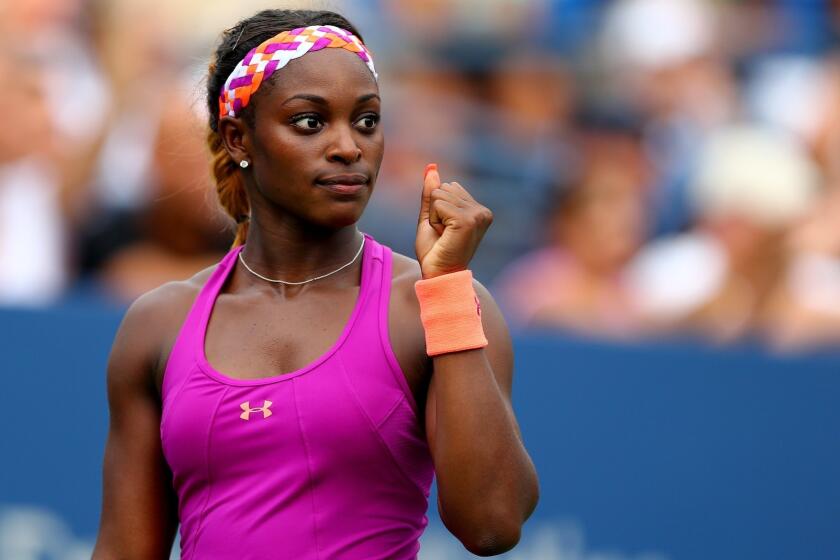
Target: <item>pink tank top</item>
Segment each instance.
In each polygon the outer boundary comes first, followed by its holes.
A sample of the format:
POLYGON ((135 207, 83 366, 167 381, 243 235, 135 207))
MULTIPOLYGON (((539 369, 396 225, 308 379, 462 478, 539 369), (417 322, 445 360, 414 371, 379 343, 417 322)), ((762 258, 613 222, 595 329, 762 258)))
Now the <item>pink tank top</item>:
POLYGON ((294 372, 253 380, 233 379, 214 369, 206 359, 203 341, 216 297, 236 263, 240 247, 231 251, 218 265, 197 298, 182 327, 168 361, 163 381, 162 448, 173 475, 181 526, 181 552, 183 560, 241 559, 338 560, 415 559, 424 528, 433 466, 426 440, 421 432, 414 400, 391 348, 388 333, 388 311, 391 280, 391 251, 366 235, 359 294, 355 308, 339 339, 316 361, 294 372))

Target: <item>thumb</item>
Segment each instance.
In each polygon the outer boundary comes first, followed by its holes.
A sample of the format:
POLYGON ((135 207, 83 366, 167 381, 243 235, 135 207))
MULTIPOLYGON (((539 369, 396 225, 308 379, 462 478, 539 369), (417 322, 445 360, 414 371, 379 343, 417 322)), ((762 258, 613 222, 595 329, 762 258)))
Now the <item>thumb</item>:
POLYGON ((419 219, 419 223, 429 219, 430 215, 431 201, 431 195, 432 191, 441 186, 440 176, 438 171, 437 164, 431 163, 426 166, 425 170, 420 209, 419 219))

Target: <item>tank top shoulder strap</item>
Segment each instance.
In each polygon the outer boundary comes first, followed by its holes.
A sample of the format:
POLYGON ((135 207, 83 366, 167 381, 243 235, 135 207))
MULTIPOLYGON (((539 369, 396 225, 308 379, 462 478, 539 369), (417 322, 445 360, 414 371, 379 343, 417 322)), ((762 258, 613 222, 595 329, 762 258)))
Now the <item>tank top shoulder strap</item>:
POLYGON ((380 287, 378 311, 379 332, 387 363, 395 381, 406 396, 408 402, 416 415, 418 412, 417 405, 404 373, 392 348, 389 327, 390 322, 389 318, 393 276, 393 252, 388 246, 380 245, 382 252, 382 262, 380 280, 380 287))
POLYGON ((350 318, 344 334, 346 338, 353 339, 355 334, 362 330, 367 330, 374 326, 373 317, 375 313, 374 309, 378 298, 380 282, 380 273, 382 262, 382 247, 369 234, 364 234, 364 246, 362 254, 362 261, 360 283, 356 307, 350 318))
POLYGON ((365 263, 369 268, 368 273, 363 275, 362 292, 359 297, 364 297, 365 304, 361 315, 354 326, 352 339, 345 352, 357 355, 365 354, 364 363, 372 363, 374 359, 379 366, 368 371, 367 376, 374 371, 382 371, 387 377, 391 386, 396 386, 406 397, 410 405, 416 410, 414 399, 402 370, 392 348, 389 329, 389 315, 391 295, 393 254, 390 248, 377 242, 369 236, 365 237, 370 246, 369 258, 365 263), (374 348, 379 348, 378 352, 370 352, 374 348))
POLYGON ((195 364, 195 355, 193 349, 195 345, 202 342, 196 339, 202 336, 204 331, 202 322, 214 303, 231 270, 235 265, 237 256, 244 246, 240 246, 231 250, 219 263, 201 289, 185 319, 177 336, 166 364, 162 385, 162 393, 164 401, 172 389, 180 386, 192 370, 195 364))
POLYGON ((380 298, 383 288, 383 270, 386 266, 386 254, 387 248, 379 243, 369 234, 365 234, 365 247, 360 289, 358 297, 363 304, 360 317, 354 328, 376 329, 377 325, 380 298), (364 326, 360 327, 359 322, 364 326))

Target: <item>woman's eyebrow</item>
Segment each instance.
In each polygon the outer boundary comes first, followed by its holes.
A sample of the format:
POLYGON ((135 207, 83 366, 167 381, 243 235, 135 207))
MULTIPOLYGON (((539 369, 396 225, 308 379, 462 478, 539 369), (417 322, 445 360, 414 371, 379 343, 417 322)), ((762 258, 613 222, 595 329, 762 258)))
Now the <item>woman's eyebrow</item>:
POLYGON ((297 94, 290 97, 283 102, 283 106, 284 105, 296 99, 301 99, 325 106, 329 105, 328 101, 324 98, 320 96, 312 94, 302 93, 301 94, 297 94))
POLYGON ((375 99, 381 101, 380 97, 378 94, 374 93, 371 93, 360 96, 357 100, 356 103, 363 103, 372 99, 375 99))
MULTIPOLYGON (((314 94, 300 93, 290 97, 283 102, 284 105, 294 100, 299 99, 305 100, 314 103, 325 106, 329 106, 329 102, 323 97, 314 94)), ((356 103, 362 103, 374 99, 382 101, 377 93, 368 93, 357 98, 356 103)))

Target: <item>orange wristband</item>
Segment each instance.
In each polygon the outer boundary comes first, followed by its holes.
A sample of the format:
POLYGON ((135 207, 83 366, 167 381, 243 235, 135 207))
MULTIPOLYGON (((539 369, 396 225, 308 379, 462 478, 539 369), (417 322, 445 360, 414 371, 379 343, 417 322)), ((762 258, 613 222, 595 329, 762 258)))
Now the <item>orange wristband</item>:
POLYGON ((431 356, 485 347, 488 343, 483 330, 480 313, 480 304, 473 287, 471 271, 465 270, 415 282, 415 289, 420 305, 421 319, 425 332, 427 354, 431 356))

